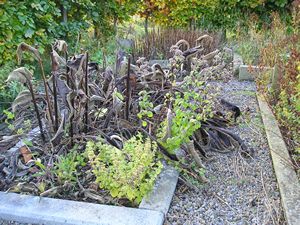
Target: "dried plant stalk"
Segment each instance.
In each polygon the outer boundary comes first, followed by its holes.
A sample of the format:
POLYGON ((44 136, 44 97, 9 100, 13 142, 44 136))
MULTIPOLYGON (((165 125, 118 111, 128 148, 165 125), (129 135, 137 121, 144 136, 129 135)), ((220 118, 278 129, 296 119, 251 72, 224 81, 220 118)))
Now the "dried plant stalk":
POLYGON ((201 168, 205 168, 199 155, 196 151, 194 145, 194 141, 192 140, 186 144, 186 147, 188 151, 193 157, 197 165, 201 168))
MULTIPOLYGON (((85 61, 86 59, 85 70, 85 92, 87 99, 88 97, 88 63, 89 55, 87 51, 86 53, 86 57, 85 61)), ((89 131, 88 130, 89 122, 89 117, 88 119, 89 114, 88 110, 89 112, 88 100, 86 101, 85 110, 85 120, 86 118, 85 125, 85 132, 89 131)))
POLYGON ((31 94, 32 99, 34 106, 35 111, 37 116, 39 126, 41 134, 42 140, 45 141, 45 137, 44 134, 41 120, 40 115, 36 101, 36 99, 34 93, 33 86, 31 80, 33 76, 31 72, 26 68, 25 67, 21 67, 17 69, 10 73, 6 81, 7 82, 13 81, 17 81, 22 83, 25 84, 25 82, 28 86, 29 90, 31 94))
POLYGON ((56 75, 58 68, 58 64, 54 56, 53 50, 51 53, 52 67, 52 74, 53 88, 54 104, 55 121, 54 127, 55 129, 55 133, 58 129, 58 107, 57 96, 56 79, 56 75))
POLYGON ((32 53, 38 61, 41 69, 43 80, 46 97, 46 101, 48 106, 48 109, 50 117, 52 124, 54 123, 53 117, 51 104, 47 86, 47 82, 43 66, 42 60, 39 53, 37 49, 23 42, 18 46, 17 51, 18 64, 20 64, 22 59, 22 55, 24 51, 26 51, 32 53))
POLYGON ((42 140, 45 141, 45 136, 43 131, 42 122, 40 116, 40 115, 36 101, 33 88, 31 81, 29 79, 28 84, 29 88, 32 98, 32 102, 33 100, 34 107, 37 117, 40 130, 41 134, 42 140))
POLYGON ((131 64, 130 55, 128 58, 127 72, 126 87, 126 108, 125 112, 126 112, 125 116, 126 120, 129 120, 129 110, 130 106, 129 108, 130 100, 130 62, 131 64))

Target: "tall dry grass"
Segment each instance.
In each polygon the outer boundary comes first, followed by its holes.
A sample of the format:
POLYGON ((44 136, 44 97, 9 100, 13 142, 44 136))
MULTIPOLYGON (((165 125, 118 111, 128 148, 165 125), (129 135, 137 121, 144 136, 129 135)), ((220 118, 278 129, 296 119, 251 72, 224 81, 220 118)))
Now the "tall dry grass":
POLYGON ((145 57, 148 59, 167 59, 173 57, 169 51, 170 47, 178 41, 182 39, 186 40, 190 45, 192 47, 196 46, 195 40, 199 37, 205 34, 211 35, 214 39, 214 40, 210 48, 206 49, 207 53, 214 49, 219 45, 221 40, 221 36, 219 32, 210 33, 198 30, 189 30, 169 28, 156 28, 149 32, 148 37, 139 38, 135 40, 134 47, 132 53, 135 59, 139 57, 145 57))

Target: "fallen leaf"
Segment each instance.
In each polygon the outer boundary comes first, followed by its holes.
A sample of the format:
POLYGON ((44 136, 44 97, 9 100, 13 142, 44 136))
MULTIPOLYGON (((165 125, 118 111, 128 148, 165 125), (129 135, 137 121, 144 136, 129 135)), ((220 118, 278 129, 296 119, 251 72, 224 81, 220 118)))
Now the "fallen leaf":
POLYGON ((100 190, 99 189, 99 185, 96 183, 94 182, 89 185, 89 189, 96 191, 100 190))
POLYGON ((32 155, 30 150, 25 146, 24 146, 20 148, 20 152, 22 155, 25 163, 26 163, 32 159, 32 155))

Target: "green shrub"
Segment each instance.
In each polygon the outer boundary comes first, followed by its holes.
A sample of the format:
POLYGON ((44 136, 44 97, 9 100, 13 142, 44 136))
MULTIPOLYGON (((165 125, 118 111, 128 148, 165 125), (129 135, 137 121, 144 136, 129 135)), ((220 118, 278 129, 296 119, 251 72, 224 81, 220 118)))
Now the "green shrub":
POLYGON ((250 65, 257 64, 257 60, 259 56, 259 50, 257 47, 255 42, 251 40, 246 40, 246 39, 239 43, 239 44, 237 48, 236 47, 236 52, 241 55, 245 64, 250 65))
POLYGON ((143 141, 141 134, 139 134, 124 142, 124 146, 122 150, 104 143, 101 139, 97 142, 89 141, 86 147, 86 152, 90 161, 93 173, 96 177, 96 181, 100 186, 102 188, 109 190, 112 197, 118 197, 120 198, 125 197, 132 201, 139 203, 146 194, 153 188, 155 180, 161 171, 162 167, 162 163, 156 160, 156 144, 147 138, 143 141))
POLYGON ((293 20, 289 29, 289 33, 286 29, 287 25, 276 12, 272 14, 272 24, 261 31, 249 33, 248 39, 260 44, 252 48, 259 47, 259 66, 275 67, 276 71, 273 76, 267 73, 261 73, 261 75, 256 78, 256 83, 260 92, 264 94, 272 107, 275 115, 280 124, 288 144, 295 159, 299 162, 300 146, 299 148, 300 137, 299 135, 300 121, 299 117, 300 113, 300 103, 299 99, 300 85, 300 41, 299 28, 300 16, 299 12, 296 11, 292 14, 293 20), (263 32, 263 36, 259 35, 263 32))
POLYGON ((300 136, 299 132, 300 126, 300 52, 292 52, 290 60, 286 63, 284 76, 280 82, 280 89, 279 98, 274 107, 276 116, 280 123, 287 131, 285 135, 292 139, 295 145, 294 146, 295 150, 294 152, 297 156, 300 161, 300 136))

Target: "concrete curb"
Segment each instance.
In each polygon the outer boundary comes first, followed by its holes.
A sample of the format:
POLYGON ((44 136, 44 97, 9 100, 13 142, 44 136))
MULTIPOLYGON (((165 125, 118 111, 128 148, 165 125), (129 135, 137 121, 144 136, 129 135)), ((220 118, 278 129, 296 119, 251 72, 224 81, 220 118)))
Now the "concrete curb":
POLYGON ((0 192, 0 219, 17 221, 20 222, 40 224, 71 225, 129 225, 163 225, 165 214, 168 212, 177 183, 179 174, 176 170, 170 167, 165 167, 157 179, 154 189, 147 198, 145 196, 138 208, 133 208, 113 206, 82 202, 42 197, 0 192))
POLYGON ((0 218, 3 219, 29 223, 53 225, 114 225, 162 225, 164 220, 164 216, 161 212, 150 210, 121 207, 96 204, 79 202, 67 200, 55 199, 33 196, 22 195, 13 193, 6 193, 0 192, 1 205, 0 206, 0 218))
POLYGON ((159 211, 166 215, 168 211, 175 191, 179 175, 178 171, 171 167, 166 167, 159 176, 156 182, 156 184, 152 192, 151 192, 149 197, 144 197, 139 207, 139 208, 159 211))
POLYGON ((272 161, 278 184, 281 197, 281 200, 286 220, 288 225, 300 225, 300 184, 297 177, 295 170, 292 166, 290 157, 276 120, 270 108, 265 100, 262 96, 257 95, 257 97, 262 117, 265 128, 269 146, 270 148, 272 161))

